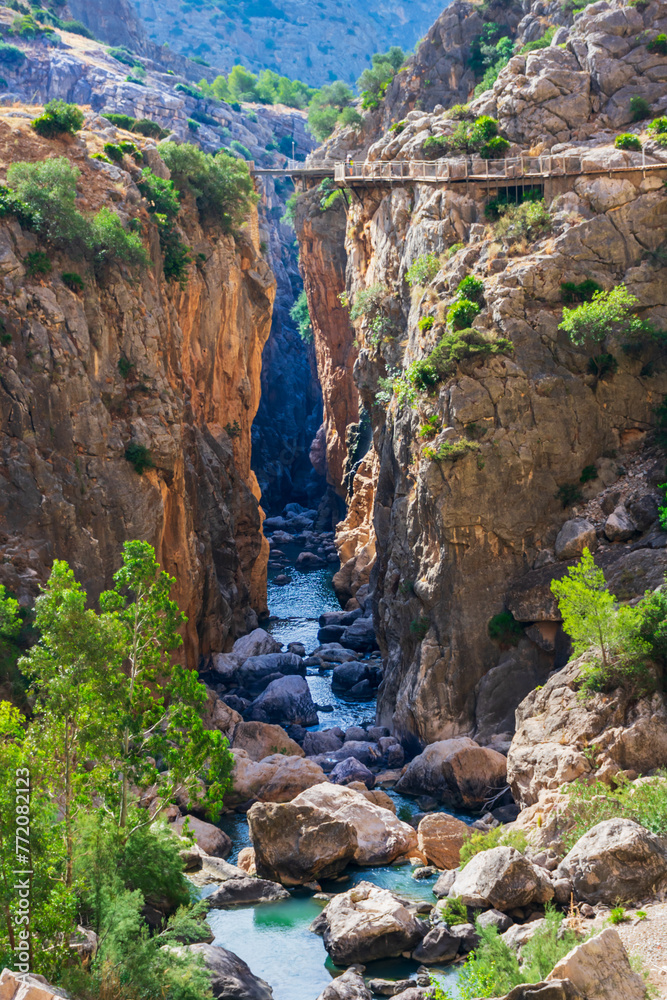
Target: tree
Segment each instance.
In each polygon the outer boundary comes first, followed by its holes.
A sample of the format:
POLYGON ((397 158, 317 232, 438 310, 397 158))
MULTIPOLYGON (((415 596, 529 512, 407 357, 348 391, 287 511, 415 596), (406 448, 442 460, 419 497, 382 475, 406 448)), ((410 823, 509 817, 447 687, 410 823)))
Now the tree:
POLYGON ((399 46, 393 46, 387 53, 375 53, 372 58, 372 66, 364 70, 357 82, 357 86, 362 95, 362 107, 367 108, 376 107, 384 94, 388 84, 403 64, 405 57, 404 51, 399 46))
POLYGON ((309 129, 319 141, 324 141, 333 131, 340 115, 344 109, 350 105, 353 99, 353 94, 347 85, 341 81, 336 81, 329 85, 324 85, 312 98, 309 105, 308 120, 309 129))
POLYGON ((214 156, 205 153, 193 144, 165 142, 160 145, 160 154, 171 172, 173 180, 181 194, 189 192, 195 197, 200 216, 220 225, 226 233, 245 222, 251 206, 256 203, 257 198, 247 165, 241 160, 222 151, 214 156))
POLYGON ((313 339, 313 333, 312 324, 309 312, 307 297, 305 289, 302 289, 298 297, 290 311, 290 316, 296 325, 301 339, 306 343, 311 343, 313 339))
POLYGON ((176 581, 160 569, 153 549, 147 542, 131 541, 123 545, 123 564, 114 577, 114 589, 103 593, 99 599, 102 612, 113 615, 121 627, 120 660, 122 665, 118 678, 119 725, 114 768, 108 775, 107 804, 120 828, 128 830, 127 835, 147 824, 170 802, 179 787, 187 790, 193 800, 198 800, 215 816, 220 810, 223 795, 230 779, 232 760, 220 732, 204 730, 201 714, 207 695, 195 672, 173 662, 172 654, 183 642, 178 630, 186 620, 169 594, 176 581), (142 789, 154 786, 154 805, 130 827, 131 787, 142 789), (206 775, 209 786, 202 795, 198 781, 206 775))
POLYGON ((66 562, 55 560, 48 583, 35 603, 35 624, 41 635, 40 639, 19 662, 19 666, 34 684, 37 697, 28 741, 52 799, 62 805, 66 863, 65 884, 72 885, 74 822, 80 807, 91 802, 93 776, 87 765, 88 758, 98 758, 112 721, 114 676, 113 666, 118 654, 120 633, 115 619, 86 608, 86 594, 66 562))
POLYGON ((595 565, 592 554, 585 547, 580 562, 575 566, 568 568, 566 577, 551 582, 551 590, 557 599, 563 619, 563 627, 572 640, 575 654, 579 655, 592 648, 600 651, 604 668, 608 667, 614 650, 616 637, 615 618, 615 598, 607 589, 603 571, 595 565))
POLYGON ((259 96, 257 86, 258 81, 257 76, 240 65, 235 65, 231 71, 227 79, 227 84, 230 96, 233 101, 253 102, 258 100, 259 96))

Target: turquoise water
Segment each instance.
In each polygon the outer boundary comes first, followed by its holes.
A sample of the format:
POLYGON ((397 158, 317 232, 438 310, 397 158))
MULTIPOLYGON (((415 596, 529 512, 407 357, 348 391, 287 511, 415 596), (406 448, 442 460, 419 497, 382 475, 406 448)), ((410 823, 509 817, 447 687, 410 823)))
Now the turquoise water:
MULTIPOLYGON (((267 981, 273 989, 274 1000, 315 1000, 332 979, 345 970, 334 966, 327 954, 321 937, 310 931, 309 926, 325 904, 297 890, 292 892, 290 899, 260 906, 210 911, 208 919, 215 936, 214 943, 232 951, 246 962, 254 974, 267 981)), ((310 653, 317 645, 318 618, 323 612, 341 610, 330 582, 336 566, 308 572, 290 571, 292 582, 282 588, 269 581, 268 593, 270 613, 277 618, 264 626, 281 642, 302 641, 310 653)), ((435 879, 420 881, 411 878, 412 867, 408 865, 348 869, 346 881, 322 884, 323 891, 342 892, 363 880, 390 889, 410 900, 436 902, 432 890, 435 879)), ((331 704, 333 713, 320 713, 319 729, 339 725, 344 728, 364 721, 374 722, 375 701, 346 702, 331 692, 331 671, 321 674, 314 670, 308 680, 313 698, 318 704, 331 704)), ((365 978, 404 979, 416 975, 417 963, 399 958, 370 963, 366 968, 365 978)), ((240 850, 250 844, 246 815, 229 814, 222 817, 219 826, 231 837, 233 849, 229 859, 234 864, 240 850)), ((442 969, 432 968, 434 977, 454 990, 459 968, 451 966, 442 969)), ((416 801, 390 792, 398 808, 402 806, 414 813, 418 808, 416 801)), ((206 896, 217 887, 211 884, 201 891, 206 896)))

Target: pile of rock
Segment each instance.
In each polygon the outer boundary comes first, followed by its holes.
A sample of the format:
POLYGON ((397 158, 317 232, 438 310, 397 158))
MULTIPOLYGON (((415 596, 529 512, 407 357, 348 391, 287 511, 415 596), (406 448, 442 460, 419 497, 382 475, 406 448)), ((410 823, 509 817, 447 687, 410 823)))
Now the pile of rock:
POLYGON ((264 523, 264 531, 268 538, 271 549, 268 569, 279 569, 284 571, 273 580, 278 584, 285 584, 290 582, 288 567, 295 564, 301 570, 324 568, 327 564, 338 564, 338 557, 334 541, 334 532, 329 530, 318 530, 318 511, 303 507, 297 503, 290 503, 284 509, 281 515, 267 518, 264 523), (289 551, 290 547, 299 547, 298 554, 289 551))

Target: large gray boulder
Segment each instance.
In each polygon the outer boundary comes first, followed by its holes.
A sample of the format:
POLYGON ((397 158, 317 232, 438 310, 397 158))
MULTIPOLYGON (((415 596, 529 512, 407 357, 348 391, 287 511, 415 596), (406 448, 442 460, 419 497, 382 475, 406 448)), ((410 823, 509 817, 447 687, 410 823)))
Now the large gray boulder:
POLYGON ((626 903, 638 902, 667 886, 667 851, 663 841, 632 820, 617 818, 601 822, 585 833, 564 858, 556 870, 556 878, 568 879, 572 884, 576 899, 593 904, 600 903, 614 905, 620 900, 626 903))
POLYGON ((256 762, 274 754, 279 753, 290 756, 304 757, 304 751, 296 742, 289 737, 283 728, 278 725, 260 722, 241 722, 236 727, 232 744, 234 748, 245 750, 249 757, 256 762))
POLYGON ((335 666, 332 673, 332 690, 347 691, 366 678, 368 665, 362 662, 352 661, 353 662, 342 663, 335 666))
POLYGON ((182 950, 202 956, 205 965, 211 974, 211 990, 216 1000, 272 1000, 273 994, 271 987, 264 981, 253 974, 247 964, 233 953, 221 947, 202 943, 184 946, 182 950))
POLYGON ((277 883, 268 880, 248 876, 227 879, 213 893, 206 897, 205 901, 210 909, 226 909, 239 906, 255 905, 266 902, 273 902, 290 898, 289 892, 277 883))
POLYGON ((184 836, 186 829, 194 838, 195 842, 206 855, 219 857, 224 859, 231 853, 232 843, 227 834, 211 823, 203 821, 192 815, 178 816, 173 822, 172 829, 180 836, 184 836))
POLYGON ((396 786, 396 790, 401 793, 432 796, 441 802, 455 807, 480 808, 493 792, 503 788, 506 783, 506 758, 496 751, 480 746, 467 736, 432 743, 409 764, 396 786))
POLYGON ((225 798, 226 803, 233 804, 243 803, 256 799, 263 801, 282 802, 290 801, 307 788, 326 780, 325 774, 315 761, 299 756, 287 756, 281 753, 275 753, 258 761, 253 760, 245 750, 234 748, 232 752, 234 763, 232 775, 232 785, 225 798))
POLYGON ((370 652, 378 648, 372 618, 359 618, 351 625, 345 628, 342 634, 340 641, 344 647, 360 652, 370 652))
POLYGON ((233 672, 233 682, 252 691, 259 691, 268 676, 279 674, 284 676, 299 675, 305 677, 306 669, 302 658, 291 652, 277 652, 249 657, 233 672))
POLYGON ((274 723, 290 723, 307 727, 318 723, 317 710, 311 696, 310 689, 304 676, 285 676, 271 682, 262 694, 252 703, 251 712, 253 718, 274 723))
POLYGON ((307 789, 292 802, 291 808, 295 810, 306 804, 320 809, 329 816, 350 824, 354 829, 357 841, 354 860, 357 865, 386 865, 414 850, 417 845, 417 834, 413 827, 397 818, 393 812, 376 804, 359 791, 344 786, 326 783, 307 789))
POLYGON ((332 752, 341 748, 343 744, 343 740, 333 732, 328 730, 317 732, 307 732, 303 742, 303 749, 307 757, 332 752))
POLYGON ((565 522, 558 533, 555 544, 555 555, 560 560, 566 560, 580 557, 585 547, 594 552, 597 542, 595 525, 584 518, 574 518, 565 522))
POLYGON ((414 960, 426 964, 431 964, 451 962, 458 955, 462 940, 444 923, 435 926, 429 931, 414 951, 412 956, 414 960))
POLYGON ((538 867, 512 847, 502 846, 477 853, 457 875, 449 891, 449 897, 461 900, 465 905, 484 909, 494 908, 503 912, 533 904, 542 904, 553 898, 554 890, 545 870, 538 867))
POLYGON ((322 808, 305 803, 297 804, 256 803, 248 812, 249 831, 255 853, 256 868, 259 876, 286 886, 294 886, 337 875, 354 859, 358 846, 356 831, 352 823, 331 815, 322 808))
POLYGON ((354 782, 363 782, 368 789, 372 789, 375 784, 375 776, 362 762, 353 757, 348 757, 336 764, 330 774, 330 781, 339 785, 348 785, 354 782))
POLYGON ((637 528, 624 504, 619 504, 606 520, 604 528, 605 534, 608 540, 614 542, 619 542, 628 540, 637 532, 637 528))
POLYGON ((282 648, 282 644, 275 639, 263 629, 257 628, 250 633, 236 640, 232 650, 232 654, 240 664, 251 657, 275 653, 279 652, 282 648))
POLYGON ((322 913, 323 938, 326 949, 335 964, 344 966, 398 956, 407 951, 412 951, 424 935, 426 928, 398 897, 389 891, 363 881, 352 889, 333 898, 322 913))
POLYGON ((606 928, 594 937, 575 948, 559 961, 547 977, 547 981, 560 980, 569 981, 584 1000, 646 1000, 646 985, 642 977, 632 970, 625 948, 616 928, 606 928))
POLYGON ((366 985, 362 975, 363 967, 353 966, 336 978, 322 991, 317 1000, 372 1000, 372 994, 366 985))

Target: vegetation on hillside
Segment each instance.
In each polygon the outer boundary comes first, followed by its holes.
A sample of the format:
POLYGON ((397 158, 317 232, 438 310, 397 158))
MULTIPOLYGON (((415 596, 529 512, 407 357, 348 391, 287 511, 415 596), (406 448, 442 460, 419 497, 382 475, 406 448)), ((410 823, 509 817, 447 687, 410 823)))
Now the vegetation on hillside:
MULTIPOLYGON (((176 581, 161 570, 147 542, 125 542, 121 569, 114 576, 114 587, 102 594, 96 611, 66 562, 56 561, 34 609, 37 639, 18 663, 29 683, 32 711, 29 723, 8 701, 0 705, 0 963, 15 969, 29 952, 31 969, 86 1000, 112 996, 118 1000, 159 995, 167 1000, 210 1000, 210 981, 203 967, 191 957, 162 950, 162 945, 178 939, 185 923, 192 929, 202 912, 193 910, 179 852, 182 845, 158 820, 179 787, 215 820, 231 775, 231 756, 219 731, 204 729, 201 716, 208 695, 194 672, 173 661, 185 619, 169 594, 176 581), (31 922, 25 930, 13 871, 17 866, 15 838, 30 814, 31 922), (99 947, 94 959, 82 961, 68 944, 79 922, 99 933, 99 947), (153 934, 146 922, 146 911, 152 913, 153 934)), ((0 594, 0 635, 12 637, 20 624, 17 602, 3 590, 0 594)))

